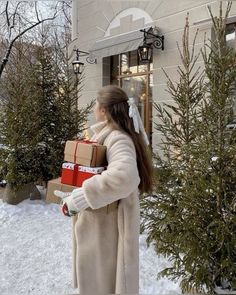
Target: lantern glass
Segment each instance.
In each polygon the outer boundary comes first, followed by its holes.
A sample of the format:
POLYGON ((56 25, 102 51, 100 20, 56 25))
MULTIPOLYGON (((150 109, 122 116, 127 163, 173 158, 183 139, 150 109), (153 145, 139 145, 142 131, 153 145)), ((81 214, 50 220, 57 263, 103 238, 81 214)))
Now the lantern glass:
POLYGON ((152 57, 152 47, 150 45, 144 44, 143 46, 139 46, 138 50, 139 60, 142 62, 150 62, 152 57))
POLYGON ((81 74, 83 70, 84 65, 85 64, 77 60, 72 62, 73 68, 75 74, 81 74))

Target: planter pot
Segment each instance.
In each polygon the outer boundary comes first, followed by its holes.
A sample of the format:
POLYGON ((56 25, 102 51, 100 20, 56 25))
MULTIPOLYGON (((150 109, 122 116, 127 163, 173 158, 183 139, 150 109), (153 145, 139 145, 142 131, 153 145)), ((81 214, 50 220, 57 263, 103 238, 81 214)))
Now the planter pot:
POLYGON ((31 183, 23 185, 20 189, 16 190, 12 190, 14 189, 10 186, 12 185, 7 184, 6 187, 3 197, 3 201, 9 204, 15 205, 26 199, 34 200, 41 199, 41 197, 40 193, 37 188, 35 184, 31 183))

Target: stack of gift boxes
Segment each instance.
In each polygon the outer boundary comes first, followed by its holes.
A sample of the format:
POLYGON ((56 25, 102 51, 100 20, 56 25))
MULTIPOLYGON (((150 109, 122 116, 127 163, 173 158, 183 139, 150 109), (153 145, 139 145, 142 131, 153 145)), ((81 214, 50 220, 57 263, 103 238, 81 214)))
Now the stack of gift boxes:
POLYGON ((56 179, 50 180, 48 183, 46 198, 47 202, 60 203, 61 199, 53 194, 55 190, 59 190, 65 192, 70 192, 76 188, 82 186, 83 181, 97 174, 101 174, 105 170, 106 164, 106 147, 95 142, 87 141, 81 141, 78 140, 74 141, 67 141, 65 146, 64 155, 64 163, 62 164, 61 177, 56 179))

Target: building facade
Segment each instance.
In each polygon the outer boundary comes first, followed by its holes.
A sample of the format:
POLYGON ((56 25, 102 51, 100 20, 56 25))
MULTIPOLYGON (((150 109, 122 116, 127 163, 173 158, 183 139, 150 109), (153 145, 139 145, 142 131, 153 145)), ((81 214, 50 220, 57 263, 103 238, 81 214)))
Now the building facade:
MULTIPOLYGON (((95 98, 97 90, 105 85, 112 84, 119 85, 127 91, 128 95, 135 98, 149 138, 155 151, 160 135, 154 130, 154 122, 158 122, 153 106, 154 102, 161 103, 172 103, 172 98, 166 90, 166 79, 164 69, 172 80, 178 81, 178 67, 181 63, 180 57, 177 46, 182 47, 182 37, 187 14, 189 14, 190 36, 190 45, 198 28, 198 33, 195 47, 196 53, 203 47, 204 39, 212 38, 212 26, 208 6, 210 6, 214 16, 219 14, 219 1, 201 0, 155 0, 151 1, 143 0, 138 1, 112 0, 73 0, 72 13, 72 40, 71 48, 89 52, 98 60, 96 64, 85 63, 85 77, 83 91, 79 102, 82 107, 95 98), (164 35, 164 50, 154 48, 152 58, 149 63, 139 62, 137 49, 143 43, 143 33, 139 30, 151 28, 155 28, 159 35, 164 35)), ((236 3, 234 0, 228 21, 228 39, 231 46, 235 46, 236 3)), ((198 65, 203 65, 201 55, 198 61, 198 65)), ((223 1, 223 7, 227 5, 227 1, 223 1)), ((94 123, 92 119, 89 123, 94 123)))

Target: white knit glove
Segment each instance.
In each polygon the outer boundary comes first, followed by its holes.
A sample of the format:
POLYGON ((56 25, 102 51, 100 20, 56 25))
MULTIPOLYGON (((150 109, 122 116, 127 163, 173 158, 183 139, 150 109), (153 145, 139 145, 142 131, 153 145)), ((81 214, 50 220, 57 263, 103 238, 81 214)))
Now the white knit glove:
POLYGON ((78 188, 76 189, 75 189, 71 192, 64 192, 57 190, 54 191, 54 194, 62 199, 62 203, 61 205, 63 214, 67 216, 71 216, 75 215, 82 210, 84 210, 89 207, 89 206, 84 196, 83 188, 78 188))

